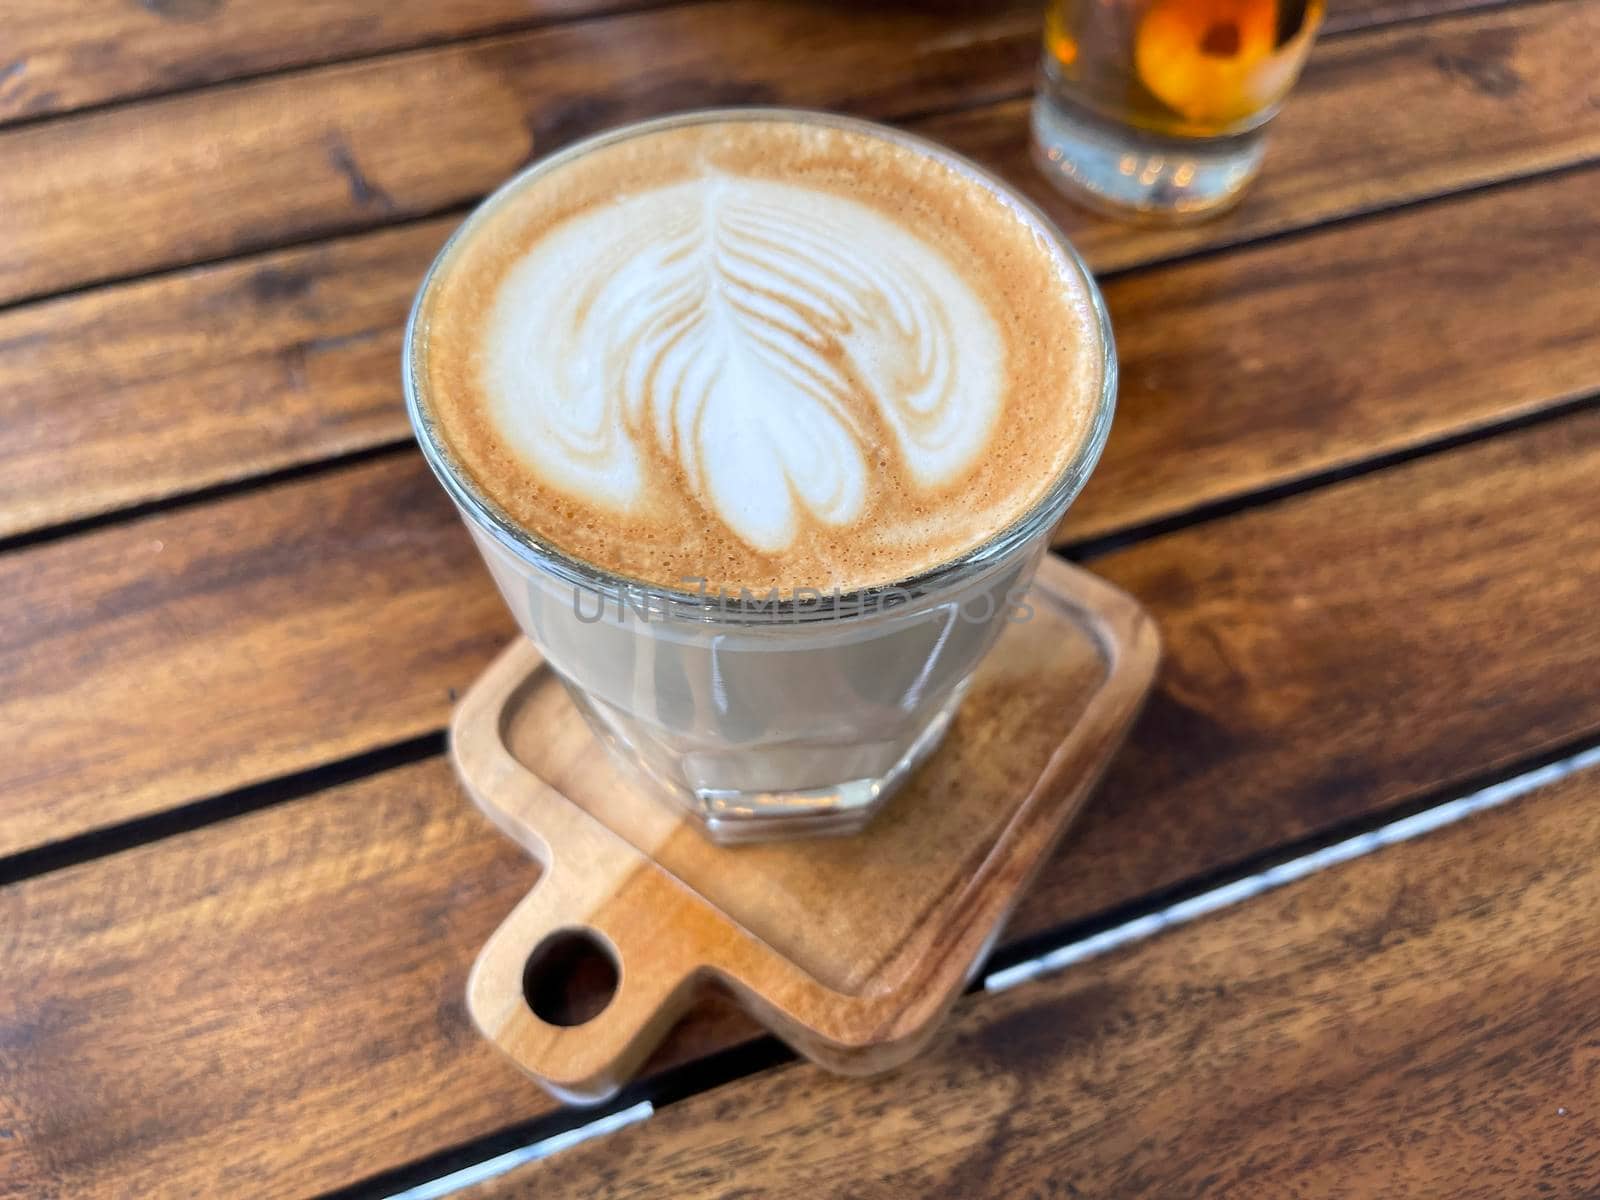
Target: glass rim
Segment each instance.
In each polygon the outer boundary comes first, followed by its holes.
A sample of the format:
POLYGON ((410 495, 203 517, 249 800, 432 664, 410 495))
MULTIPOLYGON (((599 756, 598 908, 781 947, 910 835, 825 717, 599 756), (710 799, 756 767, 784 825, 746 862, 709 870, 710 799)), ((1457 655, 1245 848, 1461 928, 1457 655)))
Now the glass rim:
POLYGON ((1001 177, 938 142, 879 122, 827 112, 778 105, 698 109, 634 122, 589 135, 524 167, 481 200, 447 239, 428 268, 412 302, 402 342, 402 379, 408 417, 425 461, 462 513, 515 557, 569 585, 669 609, 678 618, 722 624, 799 624, 882 611, 891 598, 899 603, 945 592, 1002 564, 1046 528, 1053 528, 1087 481, 1105 446, 1115 409, 1117 359, 1109 315, 1100 288, 1079 252, 1044 212, 1001 177), (902 579, 845 591, 836 588, 814 600, 781 595, 774 604, 758 603, 753 612, 729 612, 725 594, 675 588, 607 569, 560 548, 518 522, 475 483, 439 434, 427 402, 417 333, 432 285, 454 252, 497 205, 545 174, 607 145, 668 128, 729 121, 765 121, 822 124, 901 144, 942 163, 988 188, 1035 227, 1078 275, 1089 297, 1100 344, 1101 387, 1085 436, 1069 461, 1030 508, 964 552, 902 579))

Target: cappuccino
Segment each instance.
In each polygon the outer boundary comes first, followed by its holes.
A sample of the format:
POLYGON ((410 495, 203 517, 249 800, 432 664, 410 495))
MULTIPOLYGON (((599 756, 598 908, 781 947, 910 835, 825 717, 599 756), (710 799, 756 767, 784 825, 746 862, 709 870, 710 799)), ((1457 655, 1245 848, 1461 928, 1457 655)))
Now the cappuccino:
POLYGON ((1023 199, 946 150, 889 129, 823 114, 754 110, 692 114, 601 135, 533 166, 486 201, 444 248, 419 293, 405 341, 407 403, 424 455, 459 508, 510 608, 611 753, 722 842, 858 829, 941 740, 977 663, 1007 621, 1028 616, 1027 586, 1061 515, 1090 472, 1109 428, 1116 376, 1109 327, 1094 284, 1069 246, 1023 199))
POLYGON ((493 199, 443 255, 418 315, 417 350, 434 429, 463 474, 516 524, 563 554, 626 578, 673 589, 702 578, 713 588, 852 590, 902 581, 965 553, 1030 512, 1081 449, 1101 399, 1103 347, 1086 277, 1033 212, 965 164, 889 130, 768 115, 736 116, 642 130, 562 160, 493 199))

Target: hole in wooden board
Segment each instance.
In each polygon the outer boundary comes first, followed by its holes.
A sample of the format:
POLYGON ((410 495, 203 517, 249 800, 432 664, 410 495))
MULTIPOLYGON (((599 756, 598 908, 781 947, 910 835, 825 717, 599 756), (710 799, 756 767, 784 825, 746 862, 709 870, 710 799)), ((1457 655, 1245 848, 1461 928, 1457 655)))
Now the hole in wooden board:
POLYGON ((569 929, 550 934, 530 954, 523 975, 523 991, 525 999, 533 1013, 548 1024, 566 1027, 581 1025, 595 1018, 606 1008, 615 994, 619 980, 619 969, 614 953, 608 945, 589 930, 569 929))

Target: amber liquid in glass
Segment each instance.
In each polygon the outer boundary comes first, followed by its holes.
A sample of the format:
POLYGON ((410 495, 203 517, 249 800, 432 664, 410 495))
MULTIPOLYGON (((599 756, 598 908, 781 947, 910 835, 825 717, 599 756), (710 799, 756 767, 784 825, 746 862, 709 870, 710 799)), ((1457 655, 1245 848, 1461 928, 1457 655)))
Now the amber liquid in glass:
POLYGON ((1323 16, 1323 0, 1052 0, 1046 12, 1043 79, 1035 116, 1035 137, 1041 163, 1068 188, 1096 205, 1151 215, 1204 215, 1234 201, 1261 161, 1260 129, 1276 111, 1298 77, 1323 16))

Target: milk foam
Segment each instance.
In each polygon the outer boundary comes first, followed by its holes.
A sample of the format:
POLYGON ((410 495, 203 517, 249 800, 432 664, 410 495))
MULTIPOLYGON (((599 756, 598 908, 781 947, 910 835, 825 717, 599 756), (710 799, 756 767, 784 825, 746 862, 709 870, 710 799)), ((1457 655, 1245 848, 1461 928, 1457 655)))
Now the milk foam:
POLYGON ((691 494, 745 543, 768 554, 790 547, 806 517, 837 527, 862 516, 877 441, 887 429, 914 484, 926 489, 953 481, 983 449, 1000 410, 1002 347, 994 319, 944 255, 860 202, 805 187, 713 173, 635 195, 564 223, 511 269, 500 289, 484 341, 485 377, 494 421, 510 447, 552 484, 588 502, 626 513, 652 503, 642 462, 651 452, 674 463, 691 494))
POLYGON ((857 588, 905 580, 980 544, 1033 508, 1082 448, 1101 402, 1105 348, 1087 277, 1049 232, 1007 194, 943 154, 879 128, 778 114, 739 115, 629 132, 534 169, 478 211, 438 262, 418 306, 409 360, 425 431, 446 449, 454 470, 534 539, 617 574, 668 587, 857 588))

